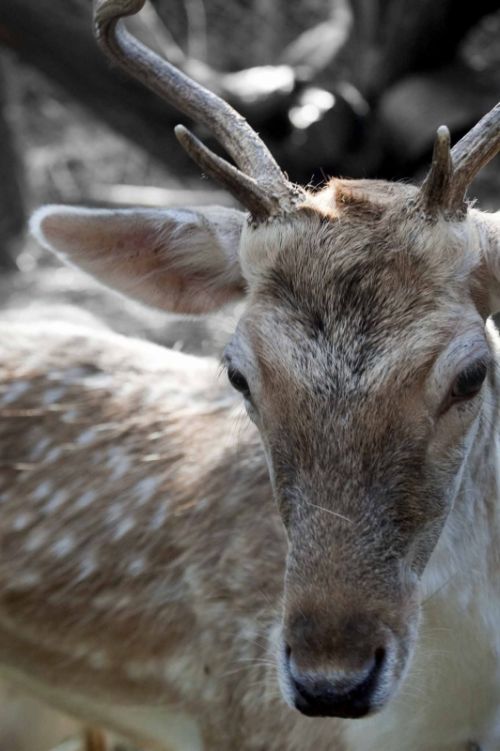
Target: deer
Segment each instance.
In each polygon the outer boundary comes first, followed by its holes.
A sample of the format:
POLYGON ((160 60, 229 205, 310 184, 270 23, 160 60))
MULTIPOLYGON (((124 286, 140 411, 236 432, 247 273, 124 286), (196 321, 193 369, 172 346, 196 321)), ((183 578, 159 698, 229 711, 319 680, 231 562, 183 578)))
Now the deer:
POLYGON ((242 209, 211 207, 160 210, 42 207, 33 216, 31 230, 42 245, 124 295, 179 315, 204 316, 238 299, 244 307, 221 360, 229 383, 221 378, 220 363, 74 323, 7 323, 0 326, 0 676, 89 724, 108 728, 146 748, 168 751, 498 751, 500 747, 500 679, 499 336, 490 316, 500 309, 500 213, 484 213, 467 200, 468 185, 500 149, 500 105, 496 105, 452 148, 447 127, 438 128, 430 170, 420 186, 377 180, 334 178, 315 191, 292 184, 249 124, 226 103, 150 51, 128 32, 123 19, 138 12, 145 0, 98 0, 95 6, 95 35, 108 57, 213 134, 232 160, 217 155, 183 125, 176 128, 177 139, 197 164, 241 202, 242 209))

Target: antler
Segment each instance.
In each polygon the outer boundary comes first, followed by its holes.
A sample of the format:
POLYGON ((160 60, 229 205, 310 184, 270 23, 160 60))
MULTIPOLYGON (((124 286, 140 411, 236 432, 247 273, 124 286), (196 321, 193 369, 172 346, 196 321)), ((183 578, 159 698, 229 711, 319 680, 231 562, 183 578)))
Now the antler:
POLYGON ((195 136, 182 126, 176 127, 176 134, 182 146, 202 169, 224 185, 250 212, 254 220, 260 221, 292 211, 304 195, 302 190, 288 181, 264 143, 241 115, 222 99, 190 78, 142 44, 127 31, 120 19, 140 12, 146 0, 96 0, 94 10, 95 35, 102 49, 126 71, 192 119, 206 126, 236 163, 235 167, 205 147, 195 136))
POLYGON ((441 126, 437 131, 431 168, 420 189, 420 199, 429 213, 436 214, 440 211, 451 217, 460 219, 465 216, 467 209, 465 197, 467 188, 478 173, 500 150, 500 102, 488 113, 450 150, 450 135, 446 126, 441 126))

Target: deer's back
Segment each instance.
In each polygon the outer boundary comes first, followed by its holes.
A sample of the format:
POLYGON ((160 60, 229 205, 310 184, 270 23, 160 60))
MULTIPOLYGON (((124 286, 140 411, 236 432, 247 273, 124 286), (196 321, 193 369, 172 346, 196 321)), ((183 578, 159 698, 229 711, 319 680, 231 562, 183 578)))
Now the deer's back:
MULTIPOLYGON (((273 511, 265 465, 253 429, 242 421, 238 404, 221 383, 214 362, 185 356, 109 333, 70 329, 61 333, 10 326, 0 331, 0 661, 7 666, 80 691, 101 690, 107 699, 179 701, 195 709, 198 702, 240 701, 231 692, 240 679, 241 660, 259 659, 266 650, 263 634, 278 612, 285 544, 273 511)), ((257 661, 248 672, 262 678, 267 668, 257 661)))

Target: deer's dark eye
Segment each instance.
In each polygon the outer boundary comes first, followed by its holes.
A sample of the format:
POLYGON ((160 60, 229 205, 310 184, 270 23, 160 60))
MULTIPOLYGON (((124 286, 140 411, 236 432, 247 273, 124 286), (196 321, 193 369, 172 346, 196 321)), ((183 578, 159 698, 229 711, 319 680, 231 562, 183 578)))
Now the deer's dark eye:
POLYGON ((479 392, 487 374, 487 367, 486 363, 482 361, 478 361, 467 368, 460 373, 455 380, 450 393, 452 401, 462 401, 473 397, 479 392))
POLYGON ((247 381, 240 371, 233 367, 229 366, 227 371, 228 377, 230 384, 246 398, 249 399, 250 397, 250 390, 247 381))

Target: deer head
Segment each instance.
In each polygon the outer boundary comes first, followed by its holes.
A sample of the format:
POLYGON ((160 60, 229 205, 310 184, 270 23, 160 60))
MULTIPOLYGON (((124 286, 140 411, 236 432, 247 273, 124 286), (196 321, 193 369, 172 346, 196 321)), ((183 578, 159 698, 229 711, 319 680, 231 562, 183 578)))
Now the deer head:
POLYGON ((469 208, 464 194, 473 176, 500 148, 500 106, 495 107, 451 152, 447 128, 438 131, 431 170, 422 186, 334 179, 316 194, 290 184, 256 134, 233 109, 132 39, 119 19, 140 9, 144 0, 100 0, 96 7, 97 37, 111 57, 194 119, 211 129, 237 164, 233 166, 208 150, 186 128, 177 128, 179 140, 205 171, 214 176, 240 200, 250 213, 230 209, 140 210, 112 211, 46 207, 35 213, 32 228, 41 243, 121 292, 170 311, 201 315, 243 296, 247 306, 223 355, 230 382, 243 396, 248 414, 261 433, 274 494, 289 540, 282 627, 277 647, 280 682, 285 699, 306 714, 358 717, 383 707, 401 683, 417 638, 420 607, 419 583, 453 506, 466 502, 458 493, 461 472, 480 423, 494 379, 494 354, 484 321, 497 309, 493 289, 500 275, 500 217, 469 208))

